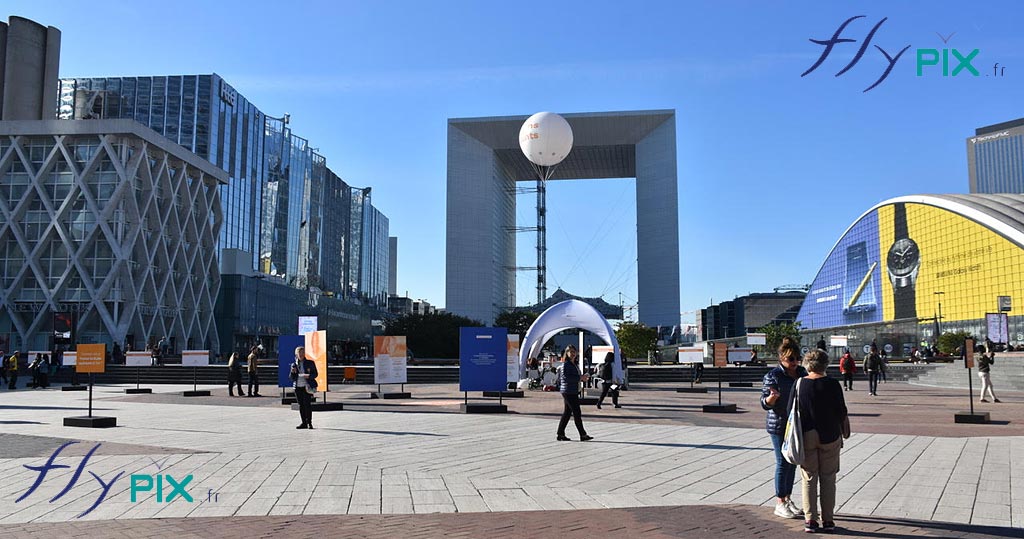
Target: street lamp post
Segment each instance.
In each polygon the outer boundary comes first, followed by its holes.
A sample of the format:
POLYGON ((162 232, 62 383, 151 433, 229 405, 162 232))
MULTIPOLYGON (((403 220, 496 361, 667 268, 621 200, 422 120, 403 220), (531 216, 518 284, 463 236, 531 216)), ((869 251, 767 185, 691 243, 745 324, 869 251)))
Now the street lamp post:
POLYGON ((253 323, 254 321, 254 332, 257 346, 261 344, 259 319, 260 314, 259 307, 259 281, 266 279, 266 274, 258 273, 251 276, 256 282, 255 290, 254 307, 255 309, 253 323))
POLYGON ((937 291, 933 293, 937 296, 937 307, 936 328, 937 332, 936 339, 936 343, 941 334, 941 322, 942 318, 941 303, 942 297, 945 293, 942 291, 937 291))

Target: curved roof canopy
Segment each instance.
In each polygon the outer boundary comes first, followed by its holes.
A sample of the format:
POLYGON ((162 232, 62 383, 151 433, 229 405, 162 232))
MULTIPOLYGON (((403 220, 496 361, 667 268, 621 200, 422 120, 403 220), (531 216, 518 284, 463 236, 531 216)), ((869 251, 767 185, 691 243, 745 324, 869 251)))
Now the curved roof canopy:
POLYGON ((571 299, 557 304, 544 311, 530 327, 520 349, 520 369, 521 375, 525 374, 527 358, 535 357, 545 343, 556 334, 567 329, 583 329, 595 334, 613 348, 615 359, 613 366, 614 379, 622 380, 621 354, 614 330, 604 317, 593 307, 579 300, 571 299))

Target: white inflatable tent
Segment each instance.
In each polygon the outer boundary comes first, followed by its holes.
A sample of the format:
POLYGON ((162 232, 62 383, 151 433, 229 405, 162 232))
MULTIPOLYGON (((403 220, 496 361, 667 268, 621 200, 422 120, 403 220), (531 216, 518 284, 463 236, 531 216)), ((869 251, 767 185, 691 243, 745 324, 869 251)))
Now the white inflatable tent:
MULTIPOLYGON (((622 381, 621 352, 613 328, 599 312, 587 303, 574 299, 570 299, 554 305, 543 312, 530 327, 520 348, 520 377, 526 374, 526 362, 531 357, 535 357, 546 342, 559 332, 569 329, 580 329, 589 331, 599 337, 607 344, 613 347, 615 359, 613 365, 614 378, 622 381)), ((595 366, 601 365, 603 358, 593 358, 595 366)))

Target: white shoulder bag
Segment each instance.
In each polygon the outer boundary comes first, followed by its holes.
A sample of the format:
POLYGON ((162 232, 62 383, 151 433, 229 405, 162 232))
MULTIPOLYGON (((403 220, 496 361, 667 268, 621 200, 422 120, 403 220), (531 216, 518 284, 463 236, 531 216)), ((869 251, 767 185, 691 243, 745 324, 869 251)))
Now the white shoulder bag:
POLYGON ((794 385, 795 395, 788 414, 788 419, 781 449, 782 454, 786 461, 795 465, 800 465, 804 459, 804 447, 800 414, 800 408, 799 389, 802 379, 797 379, 794 385))

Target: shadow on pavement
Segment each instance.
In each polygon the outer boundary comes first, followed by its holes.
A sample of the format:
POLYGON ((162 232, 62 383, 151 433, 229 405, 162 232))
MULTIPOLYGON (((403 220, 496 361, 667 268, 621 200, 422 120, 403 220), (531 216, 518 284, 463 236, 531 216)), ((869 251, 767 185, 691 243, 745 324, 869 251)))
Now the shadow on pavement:
MULTIPOLYGON (((0 405, 0 409, 9 410, 88 410, 88 407, 75 407, 53 406, 43 406, 21 405, 0 405)), ((93 411, 107 411, 112 409, 92 407, 93 411)))
POLYGON ((1022 536, 1022 530, 1008 527, 984 526, 943 522, 911 520, 880 517, 860 516, 839 516, 837 520, 837 525, 844 529, 838 530, 837 536, 870 537, 898 539, 916 537, 921 537, 920 533, 902 533, 888 532, 884 530, 851 530, 842 526, 844 522, 853 524, 859 527, 885 525, 917 529, 931 535, 943 537, 951 537, 970 536, 1018 538, 1022 536))
POLYGON ((402 436, 418 436, 441 437, 447 437, 447 434, 426 433, 420 432, 385 431, 377 430, 340 429, 338 428, 323 428, 319 430, 323 430, 359 433, 378 434, 402 436))
POLYGON ((636 445, 662 447, 685 448, 697 448, 719 450, 750 450, 773 451, 773 448, 759 447, 752 447, 734 446, 711 444, 693 444, 646 442, 612 441, 600 440, 596 439, 588 443, 616 444, 629 445, 636 445))

